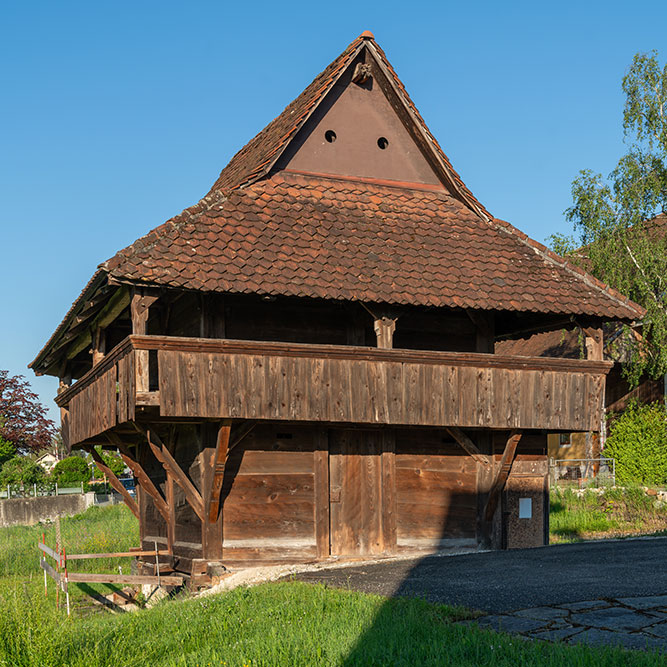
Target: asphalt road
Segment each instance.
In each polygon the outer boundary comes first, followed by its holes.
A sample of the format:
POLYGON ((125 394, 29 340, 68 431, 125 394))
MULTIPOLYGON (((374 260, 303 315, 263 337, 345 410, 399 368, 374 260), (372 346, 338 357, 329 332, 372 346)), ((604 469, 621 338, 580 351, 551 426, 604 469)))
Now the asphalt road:
POLYGON ((295 578, 304 581, 326 583, 331 586, 347 588, 389 597, 400 595, 421 597, 433 602, 463 605, 470 608, 496 613, 541 606, 599 599, 667 594, 667 537, 547 546, 541 548, 468 554, 455 556, 432 556, 405 561, 388 561, 298 574, 295 578))

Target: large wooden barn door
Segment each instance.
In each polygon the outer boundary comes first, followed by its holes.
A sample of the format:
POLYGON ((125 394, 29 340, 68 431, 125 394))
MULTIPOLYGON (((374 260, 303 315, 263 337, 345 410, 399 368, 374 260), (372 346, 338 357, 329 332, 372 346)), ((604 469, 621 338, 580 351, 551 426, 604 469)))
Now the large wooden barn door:
POLYGON ((382 434, 377 431, 349 430, 332 430, 329 437, 330 467, 330 526, 331 556, 353 556, 383 553, 384 548, 382 530, 382 434))

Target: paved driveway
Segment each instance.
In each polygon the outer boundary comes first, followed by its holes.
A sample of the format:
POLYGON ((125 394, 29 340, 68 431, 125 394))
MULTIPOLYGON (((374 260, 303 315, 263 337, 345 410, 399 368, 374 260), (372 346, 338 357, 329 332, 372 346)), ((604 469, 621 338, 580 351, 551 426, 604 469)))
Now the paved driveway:
POLYGON ((325 582, 332 586, 345 587, 386 596, 403 595, 420 596, 434 602, 457 604, 497 614, 521 609, 589 600, 642 596, 667 595, 667 538, 652 538, 560 545, 531 549, 477 553, 454 556, 432 556, 406 561, 390 561, 298 574, 296 578, 305 581, 325 582))

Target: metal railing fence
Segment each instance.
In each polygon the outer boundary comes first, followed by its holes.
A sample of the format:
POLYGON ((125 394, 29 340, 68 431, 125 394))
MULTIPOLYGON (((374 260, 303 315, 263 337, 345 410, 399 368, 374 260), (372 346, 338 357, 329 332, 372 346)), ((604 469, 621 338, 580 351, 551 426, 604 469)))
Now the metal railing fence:
POLYGON ((596 459, 550 459, 549 463, 550 479, 551 485, 564 487, 615 486, 615 459, 601 457, 596 459))

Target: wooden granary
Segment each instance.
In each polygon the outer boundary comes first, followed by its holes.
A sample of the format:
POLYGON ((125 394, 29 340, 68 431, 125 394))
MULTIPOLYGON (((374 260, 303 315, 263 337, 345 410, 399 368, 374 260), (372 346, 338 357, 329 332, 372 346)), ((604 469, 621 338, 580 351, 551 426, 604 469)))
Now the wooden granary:
POLYGON ((641 308, 489 213, 468 190, 429 131, 380 47, 368 31, 352 42, 283 112, 235 155, 204 198, 102 264, 31 366, 36 372, 62 378, 57 400, 68 446, 91 449, 95 444, 119 450, 138 481, 138 499, 125 498, 139 519, 145 549, 156 543, 169 552, 175 570, 200 574, 212 563, 238 565, 434 551, 449 545, 503 547, 541 545, 547 538, 547 432, 600 431, 605 377, 611 364, 602 360, 600 327, 604 320, 632 321, 642 315, 641 308), (587 331, 587 360, 494 355, 496 342, 576 325, 587 331))

